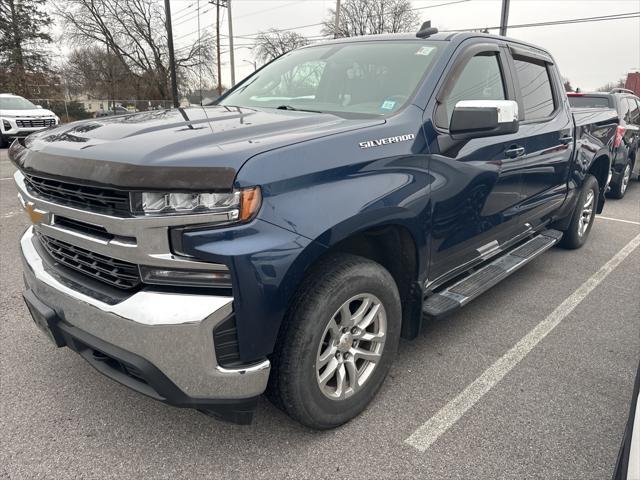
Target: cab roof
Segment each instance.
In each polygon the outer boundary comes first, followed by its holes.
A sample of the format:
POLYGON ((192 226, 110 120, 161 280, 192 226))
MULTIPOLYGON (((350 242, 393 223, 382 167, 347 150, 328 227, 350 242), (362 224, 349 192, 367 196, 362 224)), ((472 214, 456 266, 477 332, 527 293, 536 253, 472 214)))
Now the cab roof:
POLYGON ((448 31, 446 32, 439 32, 424 38, 417 37, 415 33, 399 33, 368 35, 341 38, 317 42, 308 46, 359 42, 383 41, 396 40, 433 41, 446 41, 458 44, 468 39, 475 38, 483 38, 496 43, 506 43, 517 44, 543 53, 550 57, 552 56, 548 51, 536 45, 525 42, 521 40, 488 33, 464 31, 448 31))

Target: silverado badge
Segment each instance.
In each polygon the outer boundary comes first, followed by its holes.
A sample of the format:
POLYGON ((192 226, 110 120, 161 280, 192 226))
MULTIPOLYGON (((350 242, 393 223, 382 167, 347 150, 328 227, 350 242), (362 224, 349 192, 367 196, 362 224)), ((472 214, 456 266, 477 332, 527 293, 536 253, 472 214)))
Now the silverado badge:
POLYGON ((364 141, 359 143, 360 148, 363 149, 385 145, 407 141, 415 138, 415 134, 406 134, 402 135, 374 140, 364 141))

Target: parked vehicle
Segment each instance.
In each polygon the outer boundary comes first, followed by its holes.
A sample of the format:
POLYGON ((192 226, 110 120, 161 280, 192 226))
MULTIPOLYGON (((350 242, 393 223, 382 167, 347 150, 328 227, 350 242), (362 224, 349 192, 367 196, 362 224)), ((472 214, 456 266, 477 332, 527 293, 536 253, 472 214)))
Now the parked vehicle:
POLYGON ((118 115, 122 115, 134 113, 134 111, 126 108, 120 105, 116 105, 107 109, 101 109, 94 113, 94 118, 98 118, 111 116, 118 115))
POLYGON ((25 98, 11 94, 5 93, 0 95, 0 148, 6 147, 10 140, 14 138, 22 138, 34 132, 53 126, 58 125, 59 119, 52 111, 44 109, 40 106, 34 104, 25 98))
POLYGON ((619 199, 624 197, 630 181, 633 176, 640 178, 640 164, 637 160, 640 155, 640 99, 630 90, 617 88, 608 93, 579 93, 571 92, 567 93, 571 106, 581 108, 599 108, 608 107, 613 108, 618 112, 619 121, 613 144, 612 167, 612 175, 610 196, 619 199))
POLYGON ((635 382, 629 409, 629 415, 619 450, 614 473, 613 480, 635 480, 640 478, 640 455, 638 455, 640 447, 640 364, 636 373, 635 382), (636 454, 632 454, 635 450, 636 454))
POLYGON ((35 321, 57 345, 72 348, 104 374, 144 394, 173 405, 191 407, 241 423, 251 420, 257 397, 263 393, 295 419, 318 430, 338 426, 359 414, 379 391, 393 361, 400 337, 415 338, 425 317, 440 317, 455 311, 555 244, 578 249, 587 239, 596 214, 602 210, 610 165, 610 142, 617 125, 617 112, 607 108, 572 113, 552 56, 540 48, 502 37, 473 33, 440 34, 426 26, 416 35, 389 35, 341 39, 292 51, 254 73, 210 106, 159 111, 73 123, 13 144, 10 152, 20 197, 34 224, 21 239, 26 287, 24 297, 35 321))

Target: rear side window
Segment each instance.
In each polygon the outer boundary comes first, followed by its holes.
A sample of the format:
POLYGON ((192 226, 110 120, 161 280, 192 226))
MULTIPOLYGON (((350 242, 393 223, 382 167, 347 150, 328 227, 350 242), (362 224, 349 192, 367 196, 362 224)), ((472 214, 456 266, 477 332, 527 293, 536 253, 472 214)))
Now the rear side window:
POLYGON ((533 120, 548 117, 555 109, 552 86, 547 66, 544 62, 536 62, 529 60, 519 59, 515 58, 514 60, 524 108, 524 120, 533 120))
POLYGON ((462 100, 502 100, 506 99, 504 85, 497 54, 492 53, 490 54, 482 54, 472 57, 468 62, 460 75, 456 80, 449 94, 445 99, 441 107, 446 109, 447 126, 449 125, 452 115, 456 103, 462 100))
POLYGON ((608 97, 596 96, 574 96, 570 95, 568 96, 571 107, 580 108, 608 108, 612 106, 608 97))
POLYGON ((630 107, 629 103, 627 103, 625 98, 619 98, 619 104, 620 106, 618 114, 621 119, 624 119, 625 122, 629 122, 629 113, 630 107))
POLYGON ((632 98, 627 98, 626 100, 628 103, 629 109, 627 117, 625 120, 626 122, 631 124, 636 125, 640 124, 640 111, 637 102, 632 98))

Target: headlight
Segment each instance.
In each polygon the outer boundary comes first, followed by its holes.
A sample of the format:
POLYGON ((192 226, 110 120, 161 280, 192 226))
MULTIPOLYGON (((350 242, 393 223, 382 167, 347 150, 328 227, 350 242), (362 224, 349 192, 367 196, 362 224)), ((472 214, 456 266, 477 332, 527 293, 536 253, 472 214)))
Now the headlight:
POLYGON ((197 214, 215 213, 226 214, 227 221, 247 221, 253 218, 261 206, 261 194, 259 186, 226 193, 200 193, 186 192, 182 193, 164 192, 142 192, 133 194, 132 202, 134 213, 153 216, 160 215, 197 214))

